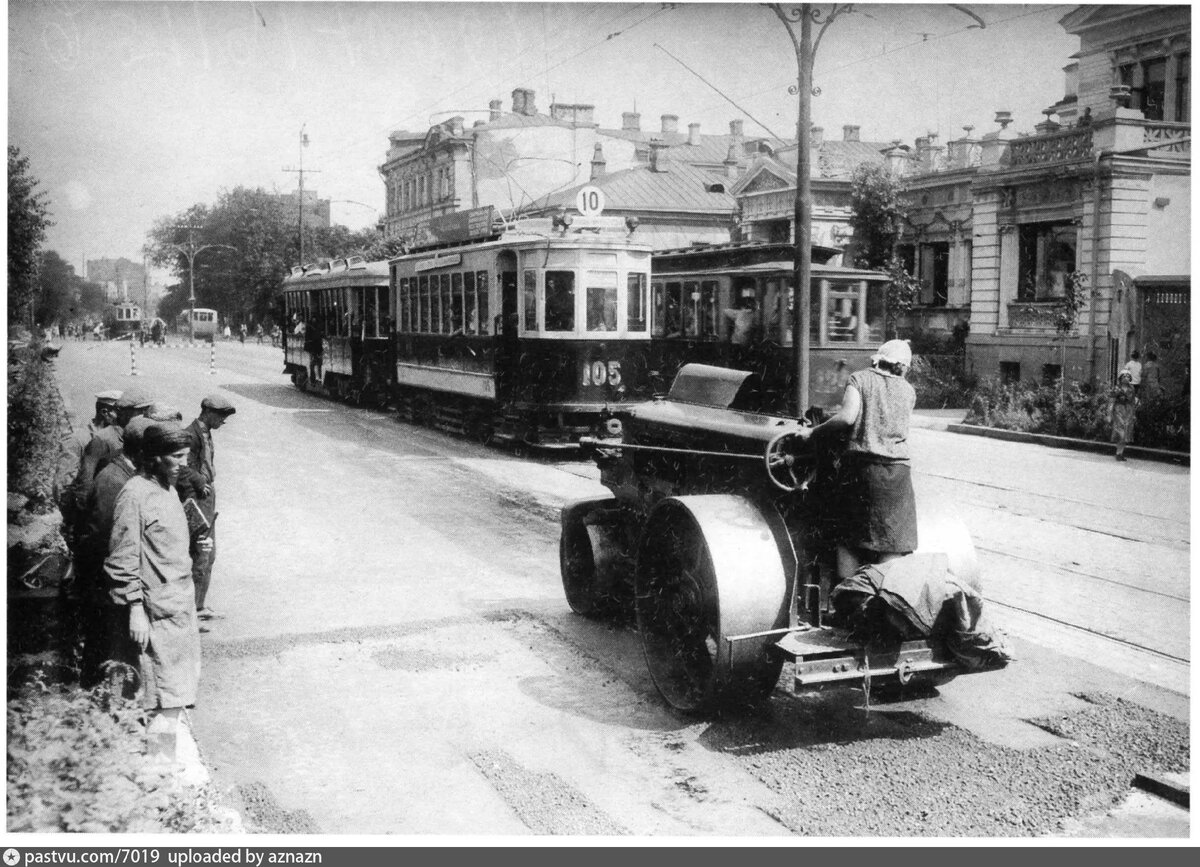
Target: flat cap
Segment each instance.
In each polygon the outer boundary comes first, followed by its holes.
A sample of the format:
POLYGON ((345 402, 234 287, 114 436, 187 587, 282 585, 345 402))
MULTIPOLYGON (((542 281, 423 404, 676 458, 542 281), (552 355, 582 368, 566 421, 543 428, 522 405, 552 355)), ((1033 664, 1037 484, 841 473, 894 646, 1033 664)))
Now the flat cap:
POLYGON ((175 408, 163 402, 155 401, 150 406, 145 416, 151 421, 182 421, 182 413, 175 408))
POLYGON ((96 403, 111 406, 115 406, 117 402, 122 396, 121 390, 107 390, 97 393, 95 396, 96 403))
POLYGON ((145 392, 140 389, 134 388, 125 391, 117 401, 115 405, 119 408, 130 408, 143 409, 149 407, 152 402, 151 397, 145 392))
POLYGON ((202 399, 201 405, 202 410, 210 410, 225 415, 231 415, 237 411, 228 400, 219 394, 211 394, 202 399))
POLYGON ((157 423, 149 418, 139 416, 130 421, 123 431, 123 446, 126 451, 138 451, 141 447, 142 441, 147 430, 157 423))

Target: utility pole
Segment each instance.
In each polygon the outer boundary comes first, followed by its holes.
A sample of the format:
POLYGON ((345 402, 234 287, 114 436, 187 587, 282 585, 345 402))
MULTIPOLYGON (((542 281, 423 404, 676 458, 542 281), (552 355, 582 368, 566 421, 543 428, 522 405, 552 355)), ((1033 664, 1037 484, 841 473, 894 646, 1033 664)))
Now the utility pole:
POLYGON ((303 232, 304 182, 304 175, 307 170, 311 174, 320 172, 320 170, 310 169, 306 170, 303 165, 303 157, 304 149, 310 143, 305 130, 306 124, 302 124, 299 135, 300 139, 299 148, 299 168, 283 167, 282 171, 298 173, 299 189, 298 209, 299 217, 298 221, 299 235, 299 264, 304 265, 304 236, 303 232))

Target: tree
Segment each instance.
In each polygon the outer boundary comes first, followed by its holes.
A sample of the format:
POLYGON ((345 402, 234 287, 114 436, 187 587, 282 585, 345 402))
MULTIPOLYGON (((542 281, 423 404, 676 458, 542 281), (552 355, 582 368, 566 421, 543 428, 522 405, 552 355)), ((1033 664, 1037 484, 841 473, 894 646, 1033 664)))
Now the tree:
POLYGON ((34 317, 37 322, 48 324, 57 321, 64 323, 74 318, 73 311, 76 306, 82 281, 76 274, 73 267, 53 250, 39 251, 37 273, 37 291, 34 306, 34 317))
POLYGON ((890 257, 885 269, 889 277, 885 298, 885 339, 894 339, 897 335, 898 320, 911 309, 919 293, 921 282, 909 273, 902 260, 897 257, 890 257))
POLYGON ((8 305, 10 322, 18 321, 31 313, 37 292, 38 251, 45 239, 47 229, 53 225, 44 192, 35 191, 40 182, 29 173, 29 162, 15 146, 9 145, 8 150, 8 305))
MULTIPOLYGON (((157 220, 149 235, 146 247, 147 260, 158 266, 170 267, 180 280, 180 287, 173 287, 159 307, 161 317, 168 318, 188 305, 188 258, 180 252, 180 246, 228 245, 236 250, 210 249, 194 257, 196 305, 213 308, 236 324, 278 317, 277 298, 284 277, 299 258, 299 235, 279 196, 260 188, 239 187, 221 193, 215 205, 196 204, 179 214, 157 220)), ((365 255, 365 250, 385 247, 376 229, 355 233, 342 226, 323 227, 305 225, 305 251, 310 260, 365 255)))
POLYGON ((853 231, 854 261, 860 267, 871 269, 885 269, 892 255, 904 216, 899 183, 883 166, 863 163, 854 169, 851 180, 851 224, 853 231))

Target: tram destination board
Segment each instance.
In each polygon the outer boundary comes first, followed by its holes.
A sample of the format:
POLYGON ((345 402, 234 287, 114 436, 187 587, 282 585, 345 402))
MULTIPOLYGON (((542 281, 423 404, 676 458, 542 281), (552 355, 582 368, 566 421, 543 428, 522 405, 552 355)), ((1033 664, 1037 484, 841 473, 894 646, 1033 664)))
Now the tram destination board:
POLYGON ((452 243, 483 239, 491 236, 494 217, 494 206, 487 206, 438 216, 431 219, 428 225, 428 230, 433 239, 433 243, 452 243))

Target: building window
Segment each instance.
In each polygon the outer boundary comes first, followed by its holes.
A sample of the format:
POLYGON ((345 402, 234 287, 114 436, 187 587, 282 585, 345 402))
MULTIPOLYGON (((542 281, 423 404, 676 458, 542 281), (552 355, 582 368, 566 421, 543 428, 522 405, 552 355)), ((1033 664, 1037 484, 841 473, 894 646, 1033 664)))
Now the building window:
POLYGON ((1190 122, 1190 95, 1189 91, 1190 81, 1189 77, 1190 53, 1186 53, 1176 56, 1175 106, 1174 121, 1179 122, 1190 122))
POLYGON ((1042 367, 1042 384, 1048 386, 1054 386, 1062 376, 1062 367, 1058 364, 1044 364, 1042 367))
POLYGON ((1011 361, 1005 362, 1003 361, 999 363, 999 373, 1001 382, 1005 384, 1016 384, 1020 382, 1021 370, 1020 363, 1011 361))
POLYGON ((948 299, 949 264, 949 242, 938 242, 920 245, 920 274, 921 286, 918 302, 923 305, 934 306, 946 306, 948 299))
POLYGON ((1019 227, 1018 258, 1018 284, 1017 299, 1025 301, 1047 300, 1064 297, 1066 281, 1076 267, 1077 228, 1070 222, 1025 224, 1019 227))
POLYGON ((1166 57, 1160 57, 1119 67, 1119 79, 1121 84, 1130 87, 1132 95, 1131 107, 1141 110, 1147 120, 1165 120, 1166 57))

